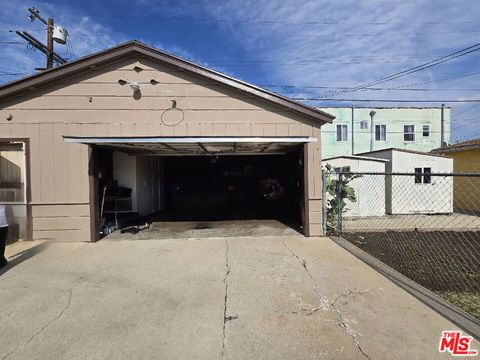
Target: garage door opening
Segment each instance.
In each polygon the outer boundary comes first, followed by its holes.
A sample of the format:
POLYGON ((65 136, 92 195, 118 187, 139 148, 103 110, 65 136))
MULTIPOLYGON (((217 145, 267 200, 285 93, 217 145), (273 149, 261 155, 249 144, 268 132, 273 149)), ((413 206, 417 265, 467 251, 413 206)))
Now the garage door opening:
POLYGON ((269 155, 194 157, 168 157, 164 158, 165 190, 166 205, 164 215, 166 219, 191 221, 196 220, 204 221, 227 220, 276 219, 300 230, 301 220, 300 205, 302 192, 300 188, 302 182, 301 157, 301 151, 293 150, 285 155, 269 155))
POLYGON ((304 211, 304 150, 305 138, 262 139, 255 141, 235 138, 228 140, 215 138, 163 139, 146 143, 137 139, 113 141, 107 138, 77 141, 91 145, 91 181, 94 192, 96 227, 104 237, 114 231, 116 236, 120 233, 138 233, 143 231, 153 237, 152 228, 157 229, 157 235, 203 230, 217 230, 216 234, 223 235, 223 230, 229 228, 232 236, 256 235, 255 228, 263 227, 265 235, 279 235, 289 229, 291 234, 303 232, 305 220, 304 211))

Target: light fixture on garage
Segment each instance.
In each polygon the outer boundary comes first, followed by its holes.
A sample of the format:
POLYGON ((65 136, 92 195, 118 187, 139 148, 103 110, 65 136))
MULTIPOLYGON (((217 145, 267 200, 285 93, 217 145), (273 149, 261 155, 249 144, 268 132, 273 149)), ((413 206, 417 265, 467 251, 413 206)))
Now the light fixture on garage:
POLYGON ((127 81, 122 79, 119 79, 118 82, 122 87, 124 85, 127 84, 127 81))
POLYGON ((140 84, 138 82, 134 81, 130 81, 130 88, 134 90, 135 91, 139 91, 140 89, 140 84))
POLYGON ((151 85, 157 85, 159 82, 157 80, 153 79, 151 79, 150 82, 151 85))

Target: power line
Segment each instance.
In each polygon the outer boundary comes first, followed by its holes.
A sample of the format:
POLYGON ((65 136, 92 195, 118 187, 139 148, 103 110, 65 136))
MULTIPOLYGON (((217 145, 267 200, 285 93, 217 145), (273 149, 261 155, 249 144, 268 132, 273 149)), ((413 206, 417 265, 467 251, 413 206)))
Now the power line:
POLYGON ((384 77, 375 81, 367 83, 348 89, 343 90, 338 92, 330 93, 323 96, 334 96, 350 92, 353 92, 385 82, 389 81, 405 76, 412 74, 454 59, 468 54, 480 50, 480 42, 471 46, 462 49, 428 62, 411 68, 394 74, 389 76, 384 77))
POLYGON ((480 74, 480 72, 474 72, 470 73, 462 74, 445 78, 438 79, 420 82, 413 83, 399 86, 396 87, 399 88, 405 88, 413 86, 417 86, 434 83, 439 82, 447 81, 461 78, 473 76, 478 75, 480 74))
MULTIPOLYGON (((437 32, 419 32, 415 33, 399 32, 393 32, 387 33, 383 32, 367 34, 334 34, 333 36, 330 34, 320 34, 304 35, 299 36, 297 37, 308 38, 312 37, 313 38, 322 37, 329 38, 338 36, 355 37, 371 37, 384 36, 388 37, 395 36, 421 35, 444 35, 458 33, 480 33, 480 31, 474 30, 465 30, 461 31, 457 31, 437 32)), ((298 36, 293 36, 296 37, 298 36)))
MULTIPOLYGON (((404 131, 388 131, 387 129, 386 134, 404 134, 404 131)), ((321 132, 324 133, 336 133, 336 130, 326 130, 322 128, 321 132)), ((364 129, 367 131, 363 132, 359 131, 355 133, 357 134, 361 133, 370 134, 370 130, 368 129, 364 129)), ((434 134, 441 133, 441 131, 430 131, 429 130, 430 134, 434 134)), ((423 132, 420 130, 419 130, 414 133, 417 135, 423 132)), ((351 123, 345 124, 341 124, 334 124, 336 125, 351 125, 351 123)), ((450 132, 452 131, 448 131, 446 132, 450 132)), ((344 121, 347 122, 347 120, 344 121)))
POLYGON ((457 116, 461 115, 474 109, 478 107, 479 105, 480 107, 480 104, 476 104, 478 105, 475 105, 457 114, 457 116))
MULTIPOLYGON (((142 16, 130 14, 106 14, 92 13, 90 14, 83 14, 84 16, 95 17, 115 18, 138 19, 149 19, 167 21, 181 21, 216 22, 221 23, 225 22, 230 24, 233 23, 249 23, 267 25, 272 24, 295 25, 330 25, 347 24, 351 25, 351 22, 347 21, 292 21, 263 19, 249 19, 245 18, 241 19, 204 17, 176 16, 169 16, 147 15, 142 16)), ((437 20, 439 21, 417 22, 414 23, 418 25, 434 25, 457 24, 476 24, 477 20, 453 21, 437 20)), ((412 25, 411 21, 406 22, 374 21, 372 22, 359 22, 355 24, 370 25, 412 25)), ((79 15, 73 13, 70 15, 79 15)))
POLYGON ((464 124, 454 127, 450 130, 452 130, 463 127, 469 126, 475 124, 480 123, 480 120, 477 119, 477 120, 464 124))
MULTIPOLYGON (((46 45, 25 31, 9 30, 9 32, 15 33, 29 44, 33 49, 37 49, 46 55, 46 69, 53 68, 55 62, 61 64, 68 62, 64 58, 54 51, 54 41, 65 45, 68 34, 64 28, 54 25, 54 21, 51 17, 46 19, 41 16, 39 11, 34 6, 27 9, 31 14, 27 17, 32 23, 37 19, 46 26, 46 29, 34 23, 38 30, 47 32, 47 41, 46 45), (56 31, 59 35, 55 35, 56 31)), ((15 44, 14 42, 10 42, 10 44, 15 44)))
MULTIPOLYGON (((441 35, 438 37, 442 37, 446 35, 456 34, 475 33, 480 33, 480 31, 474 30, 465 30, 463 31, 435 32, 408 33, 403 32, 393 33, 385 33, 381 32, 374 34, 359 34, 337 33, 333 36, 329 34, 322 34, 300 35, 293 35, 289 38, 302 39, 311 39, 326 38, 331 39, 332 37, 336 38, 341 37, 380 37, 378 36, 387 37, 410 36, 424 36, 441 35)), ((94 37, 99 35, 97 34, 110 35, 112 34, 109 32, 97 32, 94 34, 81 34, 76 36, 83 37, 94 37)), ((147 34, 155 34, 157 33, 147 32, 147 34)))
POLYGON ((291 97, 288 99, 299 101, 310 101, 321 102, 325 101, 352 102, 385 102, 408 103, 471 103, 480 102, 480 99, 452 99, 448 100, 444 99, 440 100, 441 99, 425 100, 414 100, 406 99, 408 100, 394 99, 348 99, 326 98, 315 98, 295 97, 291 97))
MULTIPOLYGON (((366 88, 361 91, 420 91, 424 92, 433 91, 480 91, 480 88, 366 88)), ((280 86, 267 86, 259 85, 265 87, 275 87, 284 89, 284 91, 276 91, 281 92, 288 93, 291 89, 295 88, 300 89, 348 89, 348 87, 323 86, 313 87, 291 86, 286 85, 284 86, 278 85, 280 86)), ((306 92, 302 90, 293 91, 296 92, 306 92)))
MULTIPOLYGON (((412 83, 385 89, 400 90, 411 87, 412 86, 416 86, 446 81, 453 80, 461 78, 473 76, 480 75, 480 71, 476 72, 461 74, 444 78, 421 82, 412 83)), ((271 84, 261 84, 256 86, 268 88, 269 87, 292 88, 298 87, 299 88, 311 88, 316 89, 316 88, 320 89, 327 88, 337 88, 335 87, 326 86, 304 85, 297 85, 289 84, 281 85, 275 84, 277 85, 271 84)), ((347 89, 351 87, 341 86, 343 87, 337 87, 343 89, 343 88, 347 89)), ((365 88, 368 89, 373 89, 371 88, 365 88)))

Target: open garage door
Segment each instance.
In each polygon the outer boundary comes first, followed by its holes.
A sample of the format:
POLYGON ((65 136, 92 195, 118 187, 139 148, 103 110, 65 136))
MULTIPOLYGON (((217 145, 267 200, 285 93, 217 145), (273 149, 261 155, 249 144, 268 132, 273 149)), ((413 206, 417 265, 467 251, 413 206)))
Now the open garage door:
POLYGON ((93 231, 98 232, 106 227, 121 228, 135 223, 156 222, 191 222, 257 220, 268 219, 277 221, 303 233, 304 217, 304 143, 317 141, 309 137, 142 137, 130 138, 65 137, 65 141, 91 145, 91 184, 93 208, 93 231))

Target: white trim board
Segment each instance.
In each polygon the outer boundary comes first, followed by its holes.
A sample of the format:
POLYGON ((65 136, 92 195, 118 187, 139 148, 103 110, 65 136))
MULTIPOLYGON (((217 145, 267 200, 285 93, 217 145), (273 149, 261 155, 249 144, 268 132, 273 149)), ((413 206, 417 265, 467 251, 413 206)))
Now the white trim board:
POLYGON ((116 143, 169 143, 175 144, 182 143, 304 143, 317 142, 319 139, 312 137, 88 137, 64 136, 64 141, 68 143, 96 144, 105 143, 113 144, 116 143))

